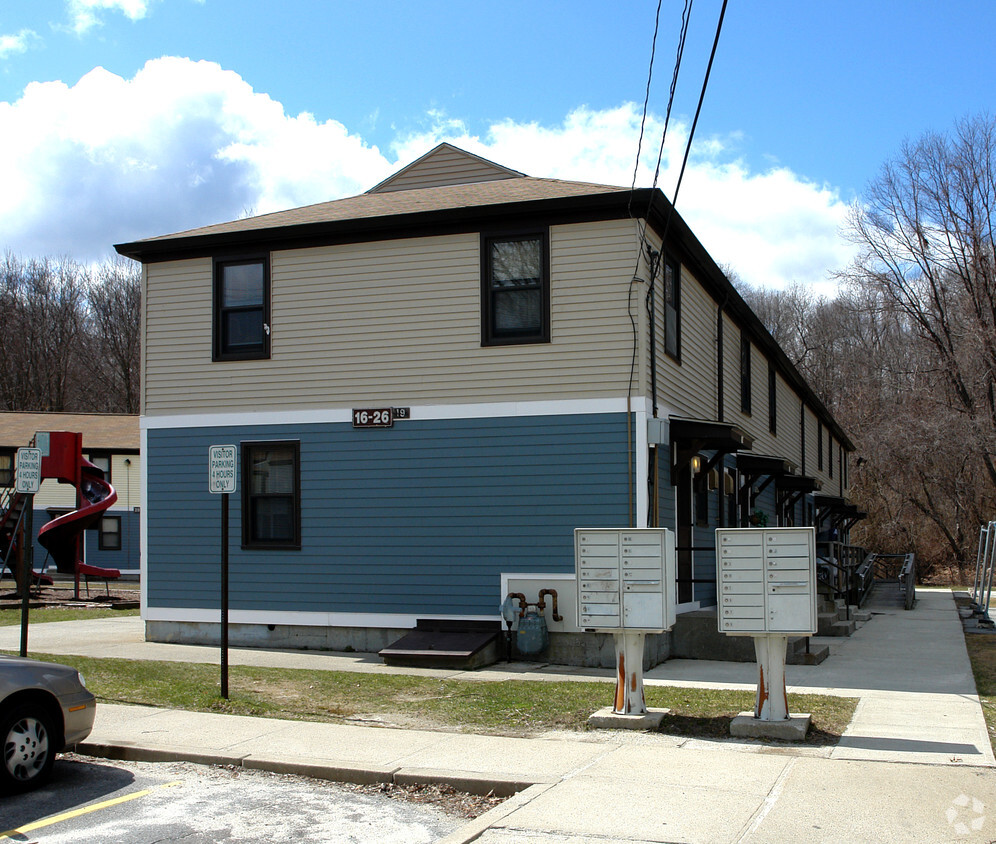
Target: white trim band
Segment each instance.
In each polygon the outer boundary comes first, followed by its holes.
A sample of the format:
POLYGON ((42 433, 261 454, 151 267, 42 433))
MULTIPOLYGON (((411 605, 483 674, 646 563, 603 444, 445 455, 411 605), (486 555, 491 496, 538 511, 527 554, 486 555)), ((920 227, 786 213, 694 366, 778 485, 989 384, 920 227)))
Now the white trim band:
MULTIPOLYGON (((411 406, 411 420, 473 419, 608 413, 624 413, 626 409, 626 397, 611 398, 455 404, 411 406)), ((352 423, 352 408, 327 408, 309 410, 166 415, 162 416, 142 416, 139 423, 142 430, 182 428, 237 427, 269 425, 352 423)), ((647 410, 648 398, 637 397, 632 400, 632 410, 647 410)), ((364 406, 374 406, 376 402, 365 401, 364 406)), ((382 403, 398 405, 404 403, 396 401, 382 403)), ((399 420, 398 425, 404 424, 407 420, 399 420)))

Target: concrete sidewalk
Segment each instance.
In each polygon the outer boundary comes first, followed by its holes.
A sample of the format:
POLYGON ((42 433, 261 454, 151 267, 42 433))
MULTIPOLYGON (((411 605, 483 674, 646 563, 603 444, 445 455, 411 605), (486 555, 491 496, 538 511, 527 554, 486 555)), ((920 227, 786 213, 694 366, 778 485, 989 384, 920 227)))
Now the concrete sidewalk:
MULTIPOLYGON (((564 733, 524 739, 284 721, 102 704, 86 752, 113 757, 220 762, 355 781, 444 781, 471 791, 517 792, 514 797, 445 840, 493 842, 830 841, 991 841, 996 839, 996 769, 965 649, 960 621, 950 591, 922 590, 914 611, 874 609, 870 622, 849 639, 829 640, 833 655, 820 666, 788 666, 790 690, 855 696, 861 699, 849 731, 836 748, 792 747, 745 742, 690 740, 662 735, 608 732, 564 733)), ((124 618, 34 626, 28 641, 32 652, 217 663, 218 649, 144 643, 139 619, 124 618)), ((675 659, 648 672, 647 683, 719 687, 755 687, 753 665, 675 659)), ((350 671, 398 672, 368 655, 232 650, 231 663, 350 671)), ((412 673, 495 681, 522 679, 600 679, 606 682, 606 703, 610 703, 612 677, 606 671, 516 664, 469 673, 408 669, 412 673)), ((17 650, 17 628, 0 628, 0 649, 17 650)))

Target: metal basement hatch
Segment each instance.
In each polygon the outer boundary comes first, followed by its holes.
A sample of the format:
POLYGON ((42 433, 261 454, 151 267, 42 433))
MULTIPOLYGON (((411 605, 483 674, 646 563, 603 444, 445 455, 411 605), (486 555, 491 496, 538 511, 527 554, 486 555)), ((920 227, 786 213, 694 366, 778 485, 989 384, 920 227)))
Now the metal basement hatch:
POLYGON ((415 628, 394 643, 378 652, 387 665, 415 667, 445 668, 469 670, 492 664, 499 659, 499 642, 502 631, 500 622, 433 619, 418 619, 415 628))

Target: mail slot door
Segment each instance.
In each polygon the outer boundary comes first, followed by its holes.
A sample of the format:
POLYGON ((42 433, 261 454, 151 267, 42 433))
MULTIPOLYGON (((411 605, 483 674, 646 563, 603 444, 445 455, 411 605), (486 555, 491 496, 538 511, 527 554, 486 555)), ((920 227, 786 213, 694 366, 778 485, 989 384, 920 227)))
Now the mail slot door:
POLYGON ((770 632, 816 633, 816 617, 814 596, 807 581, 776 581, 767 583, 767 627, 770 632))

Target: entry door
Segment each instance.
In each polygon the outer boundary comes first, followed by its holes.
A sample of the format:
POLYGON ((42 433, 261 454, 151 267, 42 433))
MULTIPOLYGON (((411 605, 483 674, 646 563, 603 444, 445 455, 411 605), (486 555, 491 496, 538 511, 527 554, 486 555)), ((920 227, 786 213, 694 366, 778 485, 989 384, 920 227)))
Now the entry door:
POLYGON ((676 488, 676 556, 677 598, 679 604, 692 602, 694 593, 693 584, 693 553, 691 549, 693 542, 692 474, 690 465, 685 464, 678 472, 676 488))

